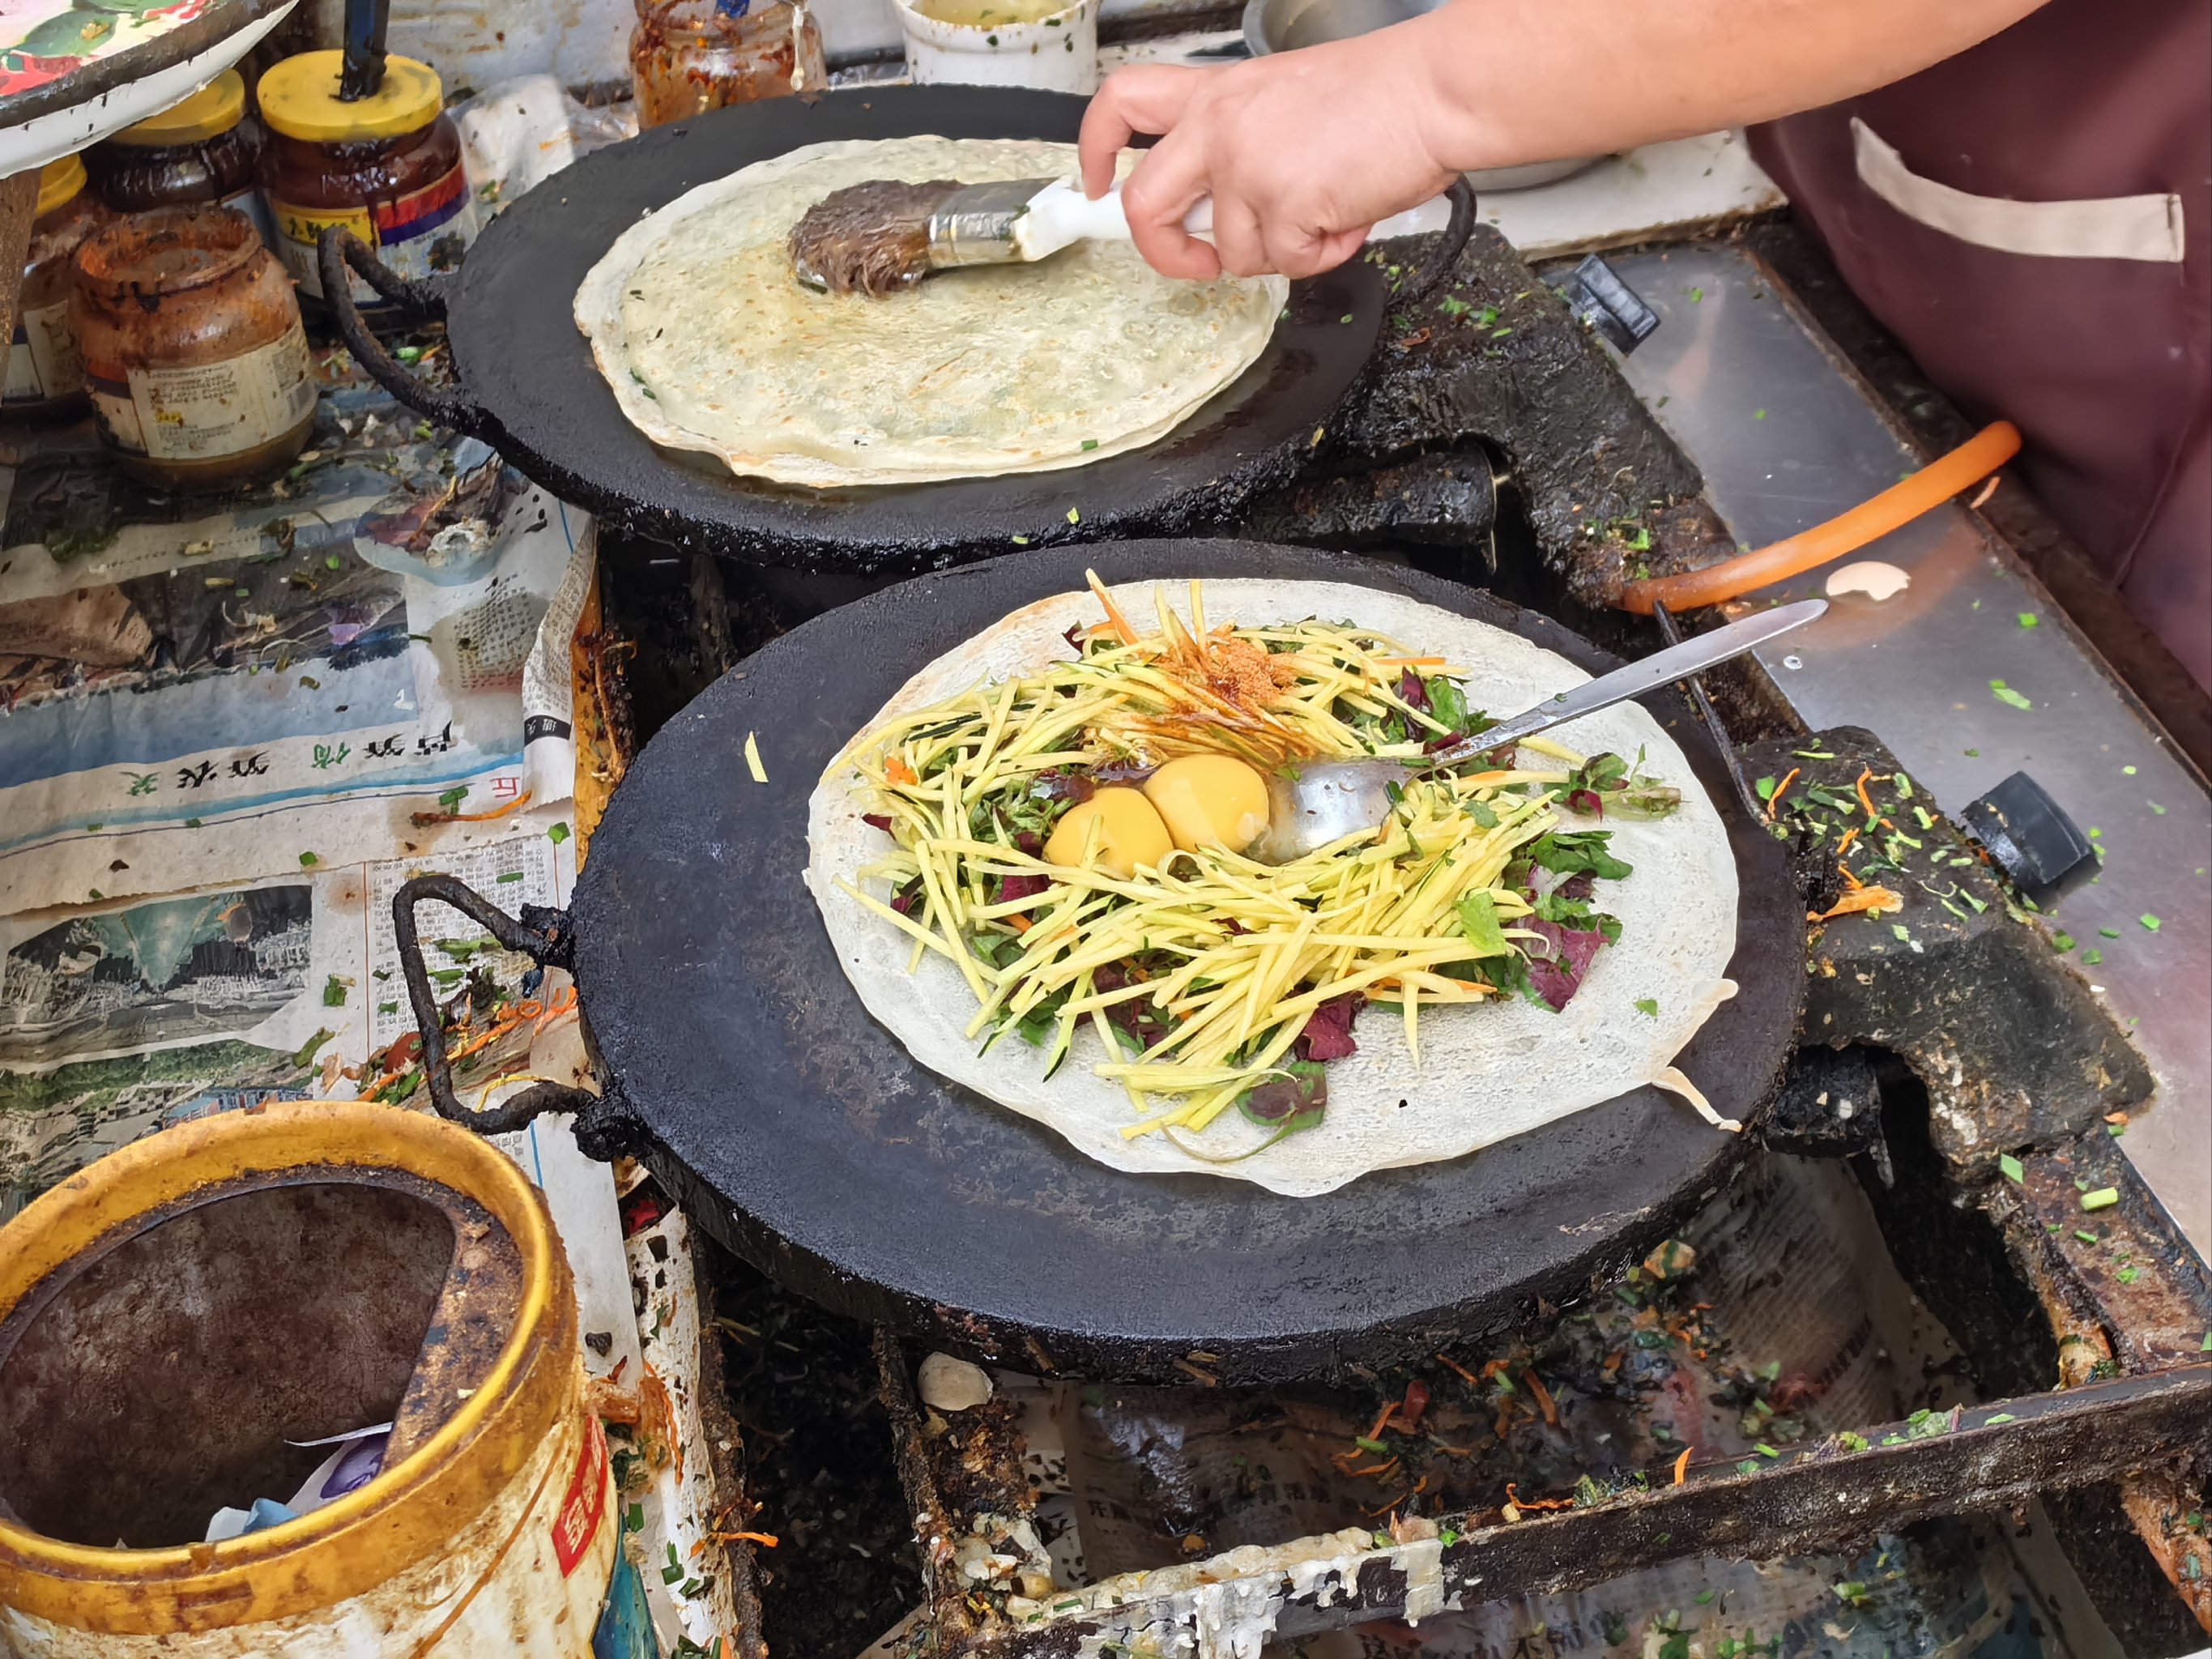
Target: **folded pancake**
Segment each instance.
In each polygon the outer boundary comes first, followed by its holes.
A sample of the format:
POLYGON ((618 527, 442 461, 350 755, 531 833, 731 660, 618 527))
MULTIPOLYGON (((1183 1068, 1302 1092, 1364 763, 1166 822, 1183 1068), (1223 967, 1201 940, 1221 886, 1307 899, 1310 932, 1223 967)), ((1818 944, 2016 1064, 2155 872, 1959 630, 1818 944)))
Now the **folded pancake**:
MULTIPOLYGON (((1356 1054, 1328 1062, 1324 1121, 1237 1163, 1199 1162, 1161 1133, 1125 1138, 1133 1114, 1124 1090, 1091 1069, 1110 1058, 1086 1025, 1066 1063, 1048 1079, 1043 1053, 1014 1038, 980 1048, 966 1033, 976 1001, 956 966, 933 952, 909 974, 913 942, 839 888, 886 850, 848 764, 833 765, 810 797, 808 882, 844 972, 871 1014, 927 1068, 1051 1127, 1096 1161, 1130 1172, 1217 1173, 1293 1196, 1324 1193, 1371 1170, 1450 1159, 1662 1079, 1680 1051, 1733 988, 1724 976, 1736 943, 1737 871, 1725 827, 1678 747, 1649 714, 1631 702, 1583 718, 1553 734, 1576 750, 1644 757, 1645 772, 1682 790, 1680 808, 1656 820, 1605 819, 1613 854, 1635 866, 1630 878, 1604 884, 1602 908, 1621 921, 1620 940, 1602 951, 1559 1012, 1513 998, 1424 1011, 1417 1064, 1399 1020, 1371 1007, 1358 1017, 1356 1054)), ((1349 622, 1462 668, 1468 705, 1504 717, 1588 679, 1583 671, 1513 634, 1404 597, 1345 584, 1237 580, 1206 582, 1202 594, 1211 624, 1275 625, 1312 617, 1349 622)), ((1034 673, 1069 654, 1066 630, 1105 619, 1095 596, 1074 592, 1023 608, 921 669, 862 730, 988 684, 1034 673)), ((1229 1112, 1205 1132, 1208 1156, 1235 1156, 1269 1139, 1269 1131, 1229 1112)), ((1130 585, 1110 591, 1132 619, 1152 615, 1153 590, 1130 585)), ((1170 600, 1188 621, 1187 599, 1176 591, 1170 600)), ((1704 1131, 1685 1112, 1684 1133, 1704 1131)))
POLYGON ((1127 244, 1080 244, 1042 262, 947 271, 888 297, 815 293, 795 280, 787 245, 793 225, 830 191, 868 180, 1052 179, 1074 170, 1074 146, 1034 141, 919 137, 809 145, 693 189, 620 236, 580 288, 574 316, 626 417, 659 445, 715 455, 739 474, 815 487, 908 483, 1077 466, 1152 443, 1237 379, 1263 352, 1289 290, 1279 276, 1191 283, 1160 276, 1127 244))

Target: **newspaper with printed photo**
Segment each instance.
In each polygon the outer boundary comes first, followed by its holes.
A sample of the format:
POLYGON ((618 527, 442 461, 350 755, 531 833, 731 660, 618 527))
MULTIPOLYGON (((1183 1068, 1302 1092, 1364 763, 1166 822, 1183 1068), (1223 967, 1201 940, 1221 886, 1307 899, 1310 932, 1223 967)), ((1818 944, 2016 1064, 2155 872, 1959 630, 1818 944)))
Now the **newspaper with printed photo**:
POLYGON ((416 816, 476 817, 520 803, 556 804, 574 789, 567 649, 592 572, 590 520, 532 487, 475 440, 445 444, 378 388, 340 385, 326 392, 311 449, 283 479, 214 508, 149 490, 116 474, 86 428, 21 436, 0 546, 0 909, 13 912, 352 861, 438 844, 443 830, 416 816), (557 648, 561 672, 531 672, 541 637, 557 648))
MULTIPOLYGON (((574 843, 557 821, 551 831, 528 831, 452 852, 219 886, 200 892, 0 919, 0 1219, 86 1162, 143 1135, 216 1109, 271 1099, 352 1097, 360 1084, 342 1074, 414 1028, 393 940, 390 897, 410 876, 431 872, 457 876, 507 908, 562 903, 574 878, 574 843)), ((445 906, 428 906, 419 918, 436 990, 450 993, 471 961, 512 985, 532 964, 492 947, 477 926, 445 906)))

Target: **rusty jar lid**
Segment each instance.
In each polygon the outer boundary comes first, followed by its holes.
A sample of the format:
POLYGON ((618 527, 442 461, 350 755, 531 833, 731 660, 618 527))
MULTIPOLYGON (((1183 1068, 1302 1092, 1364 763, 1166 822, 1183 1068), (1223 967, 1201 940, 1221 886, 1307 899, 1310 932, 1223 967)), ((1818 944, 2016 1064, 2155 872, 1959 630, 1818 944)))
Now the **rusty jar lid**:
POLYGON ((145 295, 177 293, 216 283, 246 270, 264 252, 264 246, 248 218, 238 210, 211 204, 159 209, 127 216, 88 236, 76 255, 75 280, 79 287, 100 298, 118 301, 145 295))

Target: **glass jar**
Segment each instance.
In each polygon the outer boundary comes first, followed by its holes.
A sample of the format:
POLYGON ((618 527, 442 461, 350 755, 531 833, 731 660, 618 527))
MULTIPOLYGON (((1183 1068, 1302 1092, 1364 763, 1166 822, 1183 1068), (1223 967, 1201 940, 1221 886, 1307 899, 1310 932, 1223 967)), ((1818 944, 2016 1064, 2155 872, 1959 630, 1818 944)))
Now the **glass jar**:
POLYGON ((204 205, 161 209, 118 220, 88 237, 76 252, 70 321, 84 358, 86 379, 103 437, 125 472, 158 487, 179 489, 222 489, 274 476, 297 457, 313 426, 318 396, 293 285, 244 215, 232 209, 204 205))
POLYGON ((820 29, 805 6, 785 0, 635 0, 638 21, 630 40, 629 56, 641 128, 648 128, 725 106, 826 89, 827 73, 820 29))
MULTIPOLYGON (((454 269, 481 228, 477 204, 466 175, 458 129, 443 111, 440 76, 427 64, 398 55, 386 56, 385 76, 376 93, 349 102, 337 97, 343 52, 331 49, 299 54, 278 62, 262 76, 258 89, 262 117, 270 131, 260 168, 264 191, 276 233, 273 246, 305 294, 319 302, 322 297, 317 240, 325 226, 343 225, 378 253, 383 263, 403 277, 420 279, 454 269)), ((392 311, 356 274, 349 282, 356 301, 371 316, 392 311)))
POLYGON ((82 414, 85 407, 83 365, 69 324, 71 259, 88 233, 111 222, 113 216, 87 188, 88 173, 80 158, 71 155, 43 168, 0 408, 11 415, 82 414))
POLYGON ((86 156, 96 191, 107 206, 120 214, 202 204, 229 206, 246 213, 266 243, 273 235, 258 188, 258 167, 264 141, 258 127, 245 116, 245 80, 231 69, 186 100, 94 146, 86 156))

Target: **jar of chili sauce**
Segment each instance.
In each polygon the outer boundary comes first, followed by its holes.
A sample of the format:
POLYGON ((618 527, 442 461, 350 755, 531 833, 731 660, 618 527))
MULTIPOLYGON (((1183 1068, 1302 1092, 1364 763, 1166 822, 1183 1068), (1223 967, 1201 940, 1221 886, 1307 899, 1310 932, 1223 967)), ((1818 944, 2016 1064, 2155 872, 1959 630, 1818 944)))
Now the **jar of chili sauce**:
POLYGON ((236 70, 229 70, 187 100, 159 114, 124 130, 88 152, 86 158, 97 193, 108 207, 119 213, 147 211, 161 207, 212 204, 234 208, 246 213, 266 242, 273 234, 258 193, 258 161, 264 145, 260 129, 246 116, 245 80, 236 70))
POLYGON ((70 155, 43 168, 0 407, 10 414, 82 413, 84 378, 81 357, 69 324, 72 259, 84 237, 113 217, 87 188, 88 173, 80 158, 70 155))
MULTIPOLYGON (((262 185, 276 233, 274 249, 306 295, 322 299, 317 241, 325 226, 345 226, 401 276, 420 279, 453 269, 480 229, 477 199, 466 177, 459 131, 443 111, 441 77, 425 63, 390 54, 376 91, 349 101, 338 96, 343 52, 333 49, 297 54, 274 64, 258 82, 258 101, 270 137, 262 161, 262 185)), ((350 282, 355 301, 372 314, 391 309, 356 275, 350 282)))
POLYGON ((641 128, 648 128, 724 106, 826 89, 827 71, 820 29, 805 6, 786 0, 635 0, 638 21, 630 40, 629 56, 641 128))
POLYGON ((297 456, 312 428, 318 398, 294 287, 243 213, 218 205, 161 209, 123 218, 89 235, 76 252, 70 317, 102 436, 125 472, 158 487, 183 489, 225 488, 280 473, 297 456))

